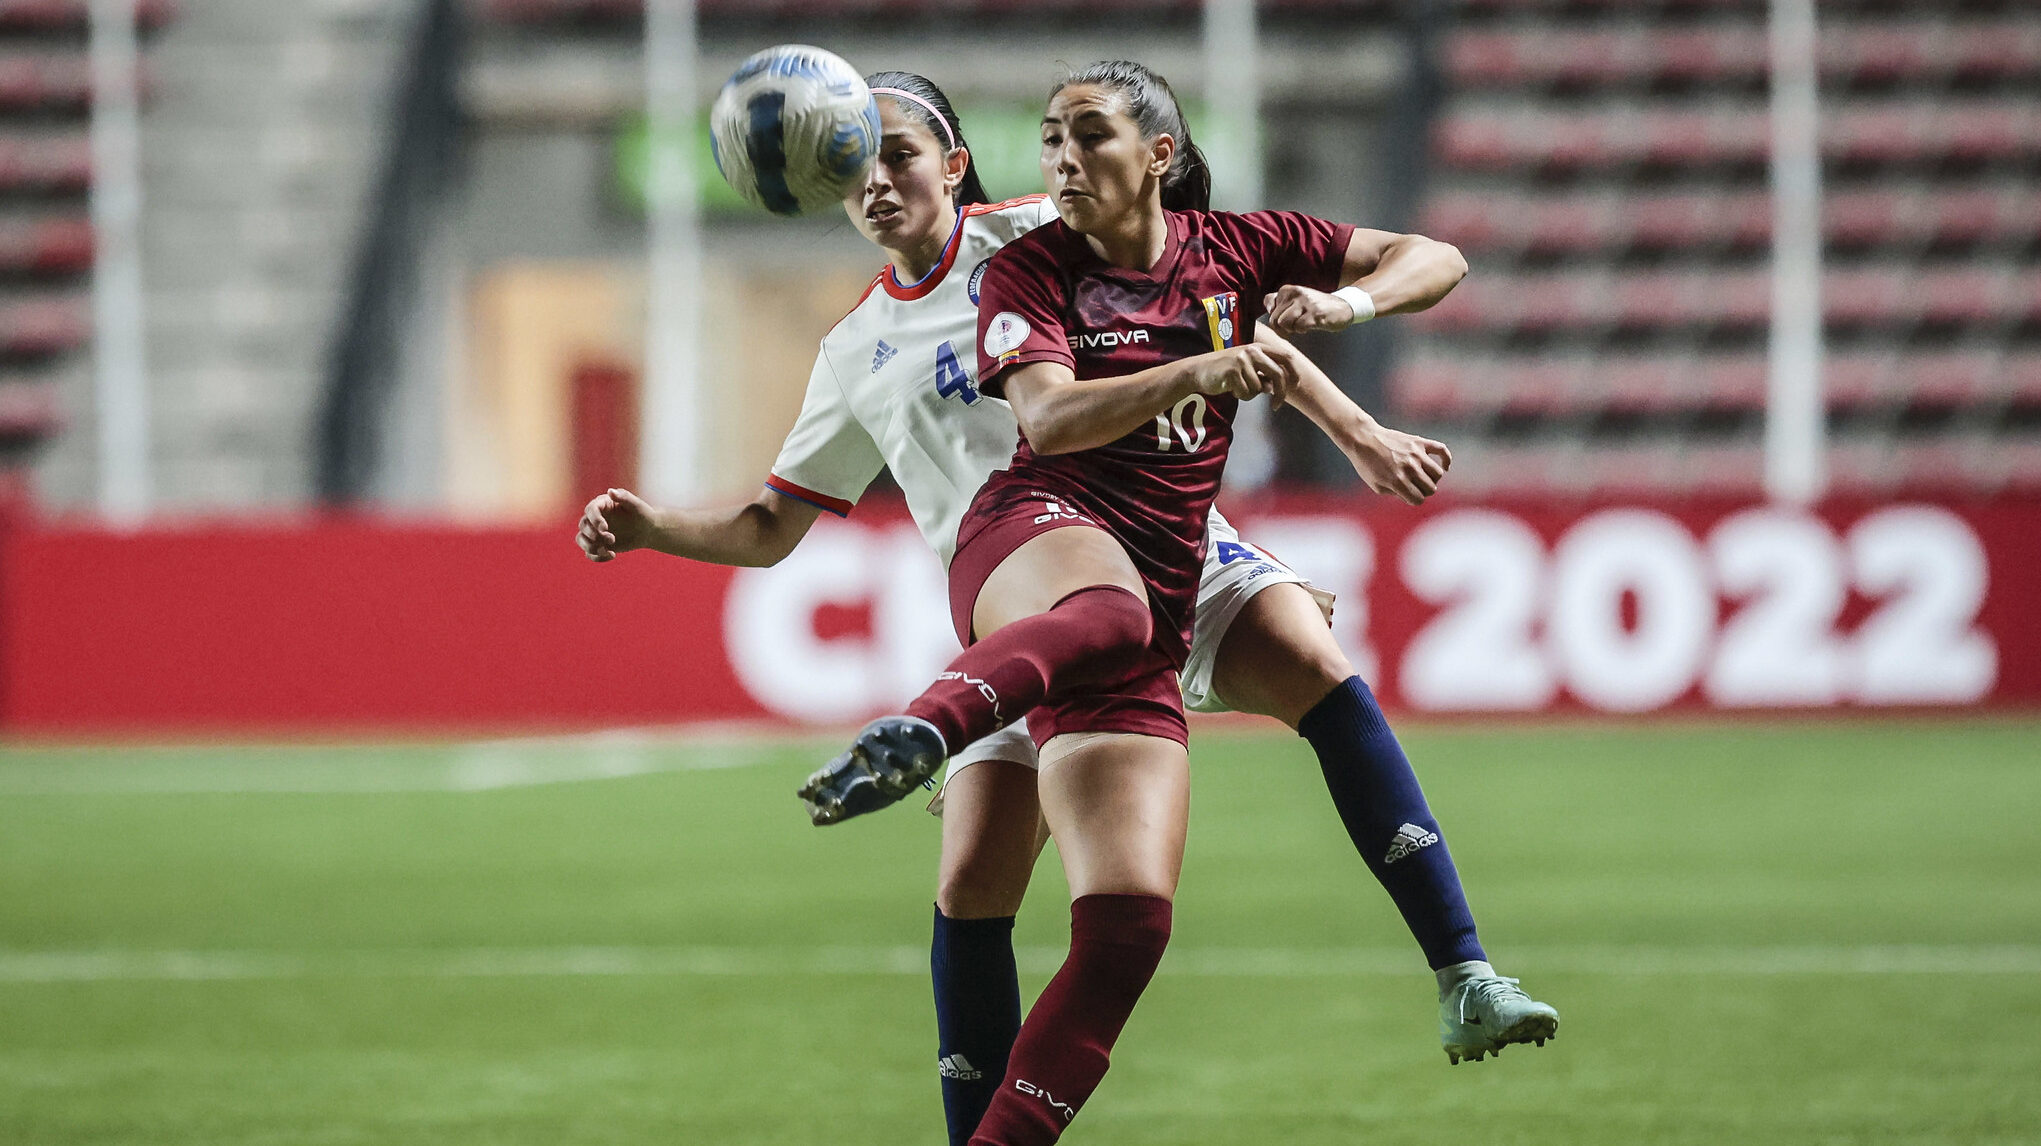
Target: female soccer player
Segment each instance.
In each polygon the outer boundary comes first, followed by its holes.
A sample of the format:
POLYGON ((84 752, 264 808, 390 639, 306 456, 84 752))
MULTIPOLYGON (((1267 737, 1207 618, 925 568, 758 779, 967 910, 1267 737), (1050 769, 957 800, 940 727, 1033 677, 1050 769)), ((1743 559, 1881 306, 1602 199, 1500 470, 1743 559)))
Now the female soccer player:
MULTIPOLYGON (((1233 215, 1205 211, 1209 178, 1167 84, 1142 66, 1119 62, 1085 68, 1055 90, 1043 122, 1042 167, 1060 218, 1009 243, 990 261, 980 288, 979 389, 1008 399, 1023 434, 1009 469, 992 474, 963 517, 950 567, 953 622, 967 650, 900 717, 877 720, 805 790, 821 804, 855 794, 861 781, 890 791, 928 772, 945 756, 1026 713, 1040 752, 1039 797, 1072 886, 1072 943, 1067 961, 1037 1001, 1013 1045, 1004 1082, 969 1141, 983 1146, 1054 1141, 1104 1075, 1110 1049, 1166 946, 1188 812, 1187 740, 1177 674, 1187 667, 1211 510, 1240 398, 1287 393, 1299 364, 1288 347, 1249 345, 1243 336, 1262 313, 1289 329, 1331 329, 1380 314, 1422 310, 1446 295, 1466 271, 1458 252, 1443 244, 1284 213, 1233 215)), ((1477 1020, 1480 1051, 1552 1034, 1557 1016, 1488 969, 1422 796, 1363 682, 1347 675, 1314 691, 1296 726, 1359 748, 1363 855, 1386 844, 1378 872, 1395 895, 1401 874, 1418 875, 1433 898, 1411 920, 1421 939, 1447 903, 1463 927, 1446 929, 1463 946, 1432 957, 1461 1026, 1477 1020), (1377 816, 1396 827, 1374 837, 1377 816)))
MULTIPOLYGON (((1041 195, 988 206, 950 103, 934 85, 911 73, 887 72, 868 78, 880 98, 883 146, 870 180, 845 202, 852 224, 888 254, 891 264, 824 341, 800 416, 760 497, 735 511, 656 510, 625 490, 611 490, 589 503, 578 534, 581 547, 597 562, 638 547, 723 564, 770 565, 789 554, 823 511, 844 514, 883 464, 892 469, 930 546, 948 562, 967 498, 1012 455, 1016 433, 1012 410, 975 389, 975 304, 987 260, 1004 244, 1057 215, 1041 195)), ((1021 1013, 1010 931, 1038 851, 1034 745, 1023 729, 1008 729, 975 743, 949 760, 933 951, 943 1092, 954 1143, 963 1146, 1000 1084, 1021 1013)), ((1185 687, 1187 704, 1273 714, 1294 728, 1353 675, 1308 591, 1294 573, 1236 539, 1216 515, 1185 687)), ((1432 866, 1380 864, 1374 775, 1396 746, 1385 729, 1360 739, 1349 723, 1328 718, 1306 726, 1342 815, 1399 903, 1436 969, 1479 956, 1464 901, 1442 844, 1425 849, 1432 866)), ((1441 445, 1380 427, 1305 362, 1292 400, 1332 435, 1372 488, 1416 504, 1431 493, 1449 458, 1441 445)), ((1436 833, 1426 812, 1411 821, 1436 833)))

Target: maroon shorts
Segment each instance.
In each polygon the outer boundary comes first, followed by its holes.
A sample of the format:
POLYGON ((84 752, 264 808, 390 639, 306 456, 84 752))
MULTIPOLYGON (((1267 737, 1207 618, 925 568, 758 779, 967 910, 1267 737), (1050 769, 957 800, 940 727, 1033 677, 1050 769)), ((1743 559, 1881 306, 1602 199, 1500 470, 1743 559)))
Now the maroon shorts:
MULTIPOLYGON (((1028 728, 1038 748, 1057 734, 1085 732, 1122 732, 1156 736, 1187 744, 1188 737, 1177 664, 1153 642, 1113 683, 1084 689, 1081 693, 1045 703, 1027 714, 1028 728)), ((971 621, 978 595, 990 575, 1007 557, 1032 538, 1059 528, 1086 527, 1110 534, 1069 497, 1050 498, 1036 490, 997 494, 981 491, 959 528, 959 544, 949 567, 948 583, 953 623, 960 642, 967 647, 975 642, 971 621)))

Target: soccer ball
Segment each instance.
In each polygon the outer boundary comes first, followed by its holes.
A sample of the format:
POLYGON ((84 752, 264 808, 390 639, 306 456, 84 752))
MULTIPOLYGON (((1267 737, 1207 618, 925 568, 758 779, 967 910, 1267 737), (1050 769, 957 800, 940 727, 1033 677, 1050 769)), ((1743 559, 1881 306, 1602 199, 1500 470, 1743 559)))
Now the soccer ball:
POLYGON ((711 110, 712 153, 724 178, 743 198, 774 213, 789 216, 835 206, 863 175, 879 143, 879 119, 874 99, 861 77, 842 57, 809 45, 778 45, 749 56, 723 86, 711 110))

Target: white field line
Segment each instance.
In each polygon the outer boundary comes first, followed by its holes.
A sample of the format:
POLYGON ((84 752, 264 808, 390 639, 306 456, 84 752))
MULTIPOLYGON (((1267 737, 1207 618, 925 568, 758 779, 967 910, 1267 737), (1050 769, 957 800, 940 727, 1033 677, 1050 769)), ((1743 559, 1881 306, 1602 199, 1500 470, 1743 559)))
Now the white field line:
MULTIPOLYGON (((685 735, 664 731, 619 731, 573 736, 495 740, 435 746, 368 748, 366 756, 301 748, 274 749, 230 748, 213 757, 194 751, 138 750, 127 760, 0 757, 0 796, 240 794, 356 794, 490 791, 510 788, 605 780, 656 774, 751 767, 786 755, 787 739, 725 734, 685 735)), ((825 756, 818 741, 815 764, 825 756)))
MULTIPOLYGON (((0 984, 154 981, 296 980, 343 978, 652 977, 920 976, 927 973, 927 950, 913 945, 795 948, 592 946, 544 948, 396 949, 317 952, 80 950, 68 951, 0 951, 0 984)), ((1610 946, 1524 948, 1509 952, 1508 968, 1526 973, 1615 976, 1944 975, 2041 975, 2041 945, 1917 946, 1636 947, 1610 946)), ((1160 972, 1177 976, 1276 978, 1388 976, 1420 978, 1427 974, 1416 952, 1399 949, 1192 948, 1169 951, 1160 972)), ((1023 972, 1051 974, 1063 959, 1060 948, 1024 947, 1017 952, 1023 972)))

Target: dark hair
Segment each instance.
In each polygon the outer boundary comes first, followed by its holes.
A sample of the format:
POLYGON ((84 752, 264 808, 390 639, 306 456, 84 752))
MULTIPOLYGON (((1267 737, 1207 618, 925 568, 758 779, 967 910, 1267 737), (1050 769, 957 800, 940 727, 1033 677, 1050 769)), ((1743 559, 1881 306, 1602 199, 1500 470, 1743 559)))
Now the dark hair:
POLYGON ((1111 88, 1126 98, 1128 114, 1147 141, 1166 133, 1176 142, 1175 157, 1162 179, 1161 205, 1167 210, 1210 210, 1211 174, 1204 155, 1192 141, 1187 121, 1167 79, 1144 65, 1130 60, 1097 61, 1065 77, 1050 93, 1052 97, 1069 85, 1091 85, 1111 88))
MULTIPOLYGON (((944 155, 955 148, 968 148, 961 122, 946 95, 931 81, 916 73, 893 70, 876 72, 865 77, 865 83, 870 89, 893 88, 910 93, 932 106, 944 122, 938 122, 928 109, 913 101, 890 96, 902 111, 928 129, 940 143, 954 142, 954 148, 946 148, 944 155)), ((957 189, 955 203, 957 207, 991 202, 978 175, 974 158, 969 158, 962 181, 957 189)))

